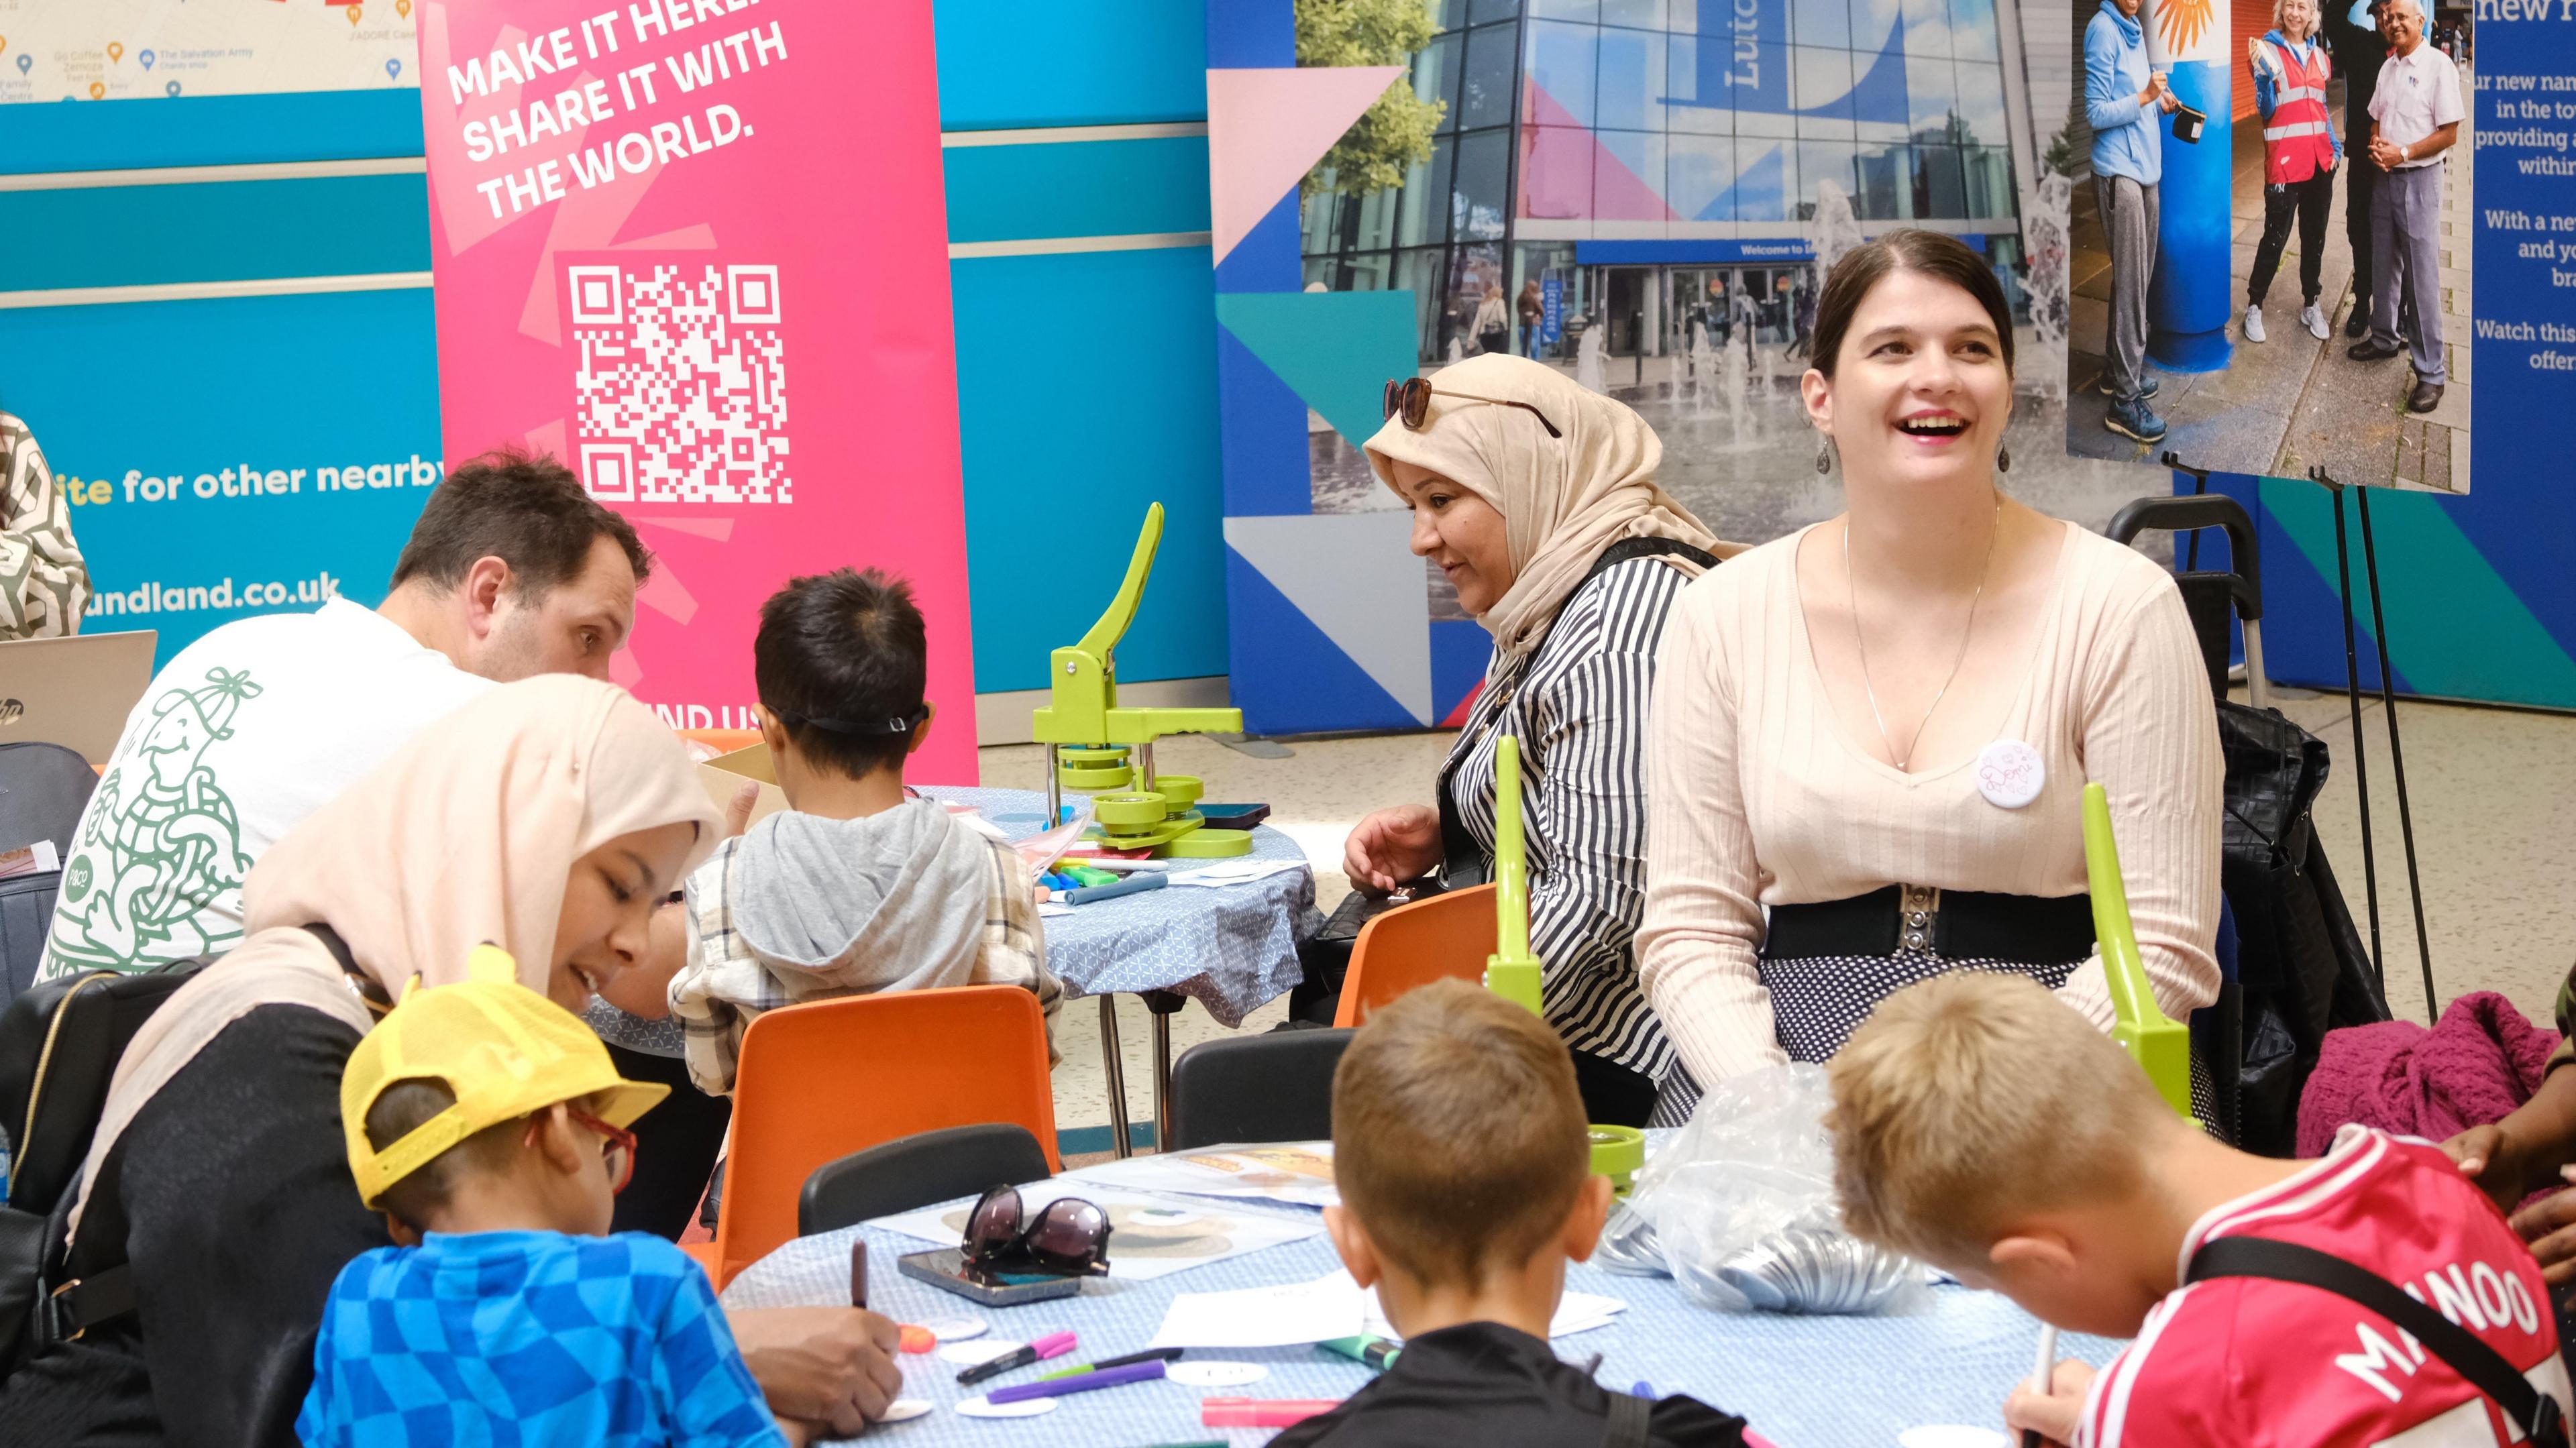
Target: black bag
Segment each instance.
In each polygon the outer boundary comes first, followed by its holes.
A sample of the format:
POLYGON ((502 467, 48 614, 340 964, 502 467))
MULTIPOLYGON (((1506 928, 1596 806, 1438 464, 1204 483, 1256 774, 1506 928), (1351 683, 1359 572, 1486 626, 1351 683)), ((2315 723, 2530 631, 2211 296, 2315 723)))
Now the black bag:
MULTIPOLYGON (((2535 1448, 2569 1448, 2568 1429, 2560 1403, 2540 1391, 2490 1344, 2384 1278, 2323 1251, 2283 1241, 2249 1237, 2222 1237, 2205 1243, 2193 1254, 2185 1275, 2186 1284, 2227 1277, 2267 1279, 2303 1285, 2340 1296, 2379 1315, 2445 1363, 2497 1405, 2535 1448)), ((2534 1306, 2547 1313, 2546 1299, 2534 1306)))
POLYGON ((2222 887, 2236 920, 2243 1013, 2242 1054, 2239 1063, 2239 1144, 2254 1152, 2287 1157, 2294 1148, 2298 1100, 2328 1029, 2389 1020, 2389 1011, 2314 829, 2310 810, 2329 773, 2328 747, 2277 712, 2222 701, 2217 708, 2226 779, 2222 828, 2222 887))
MULTIPOLYGON (((109 1268, 66 1281, 64 1228, 118 1063, 144 1022, 209 962, 193 958, 144 972, 93 971, 35 985, 0 1010, 0 1115, 10 1142, 8 1190, 0 1209, 0 1382, 41 1348, 132 1310, 132 1285, 123 1264, 124 1212, 112 1177, 92 1193, 78 1245, 82 1259, 109 1268)), ((347 971, 355 972, 348 948, 327 926, 309 925, 347 971)))

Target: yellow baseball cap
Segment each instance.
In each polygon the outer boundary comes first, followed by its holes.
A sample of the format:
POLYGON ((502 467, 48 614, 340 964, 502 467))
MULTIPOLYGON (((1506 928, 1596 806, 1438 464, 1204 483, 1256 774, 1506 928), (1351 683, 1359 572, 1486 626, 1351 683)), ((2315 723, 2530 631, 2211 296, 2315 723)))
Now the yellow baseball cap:
POLYGON ((669 1086, 623 1080, 592 1028, 542 994, 517 983, 514 958, 494 945, 475 949, 466 981, 423 989, 415 979, 398 1004, 357 1044, 345 1067, 340 1102, 351 1167, 365 1205, 373 1211, 385 1190, 476 1133, 563 1102, 601 1096, 595 1114, 609 1125, 625 1128, 669 1094, 669 1086), (420 1079, 438 1080, 456 1097, 454 1104, 379 1152, 367 1139, 365 1120, 383 1091, 396 1082, 420 1079))

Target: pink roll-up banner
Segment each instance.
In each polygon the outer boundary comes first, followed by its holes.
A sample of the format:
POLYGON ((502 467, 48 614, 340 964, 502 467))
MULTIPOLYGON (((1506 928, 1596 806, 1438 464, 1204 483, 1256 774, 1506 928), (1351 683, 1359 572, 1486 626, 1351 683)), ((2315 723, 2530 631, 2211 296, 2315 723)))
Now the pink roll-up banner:
POLYGON ((929 693, 944 717, 915 763, 918 779, 974 782, 972 659, 931 0, 422 0, 419 18, 443 432, 450 464, 506 443, 562 457, 597 497, 630 518, 659 558, 617 679, 678 727, 749 728, 757 609, 791 575, 879 565, 910 578, 929 626, 929 693))

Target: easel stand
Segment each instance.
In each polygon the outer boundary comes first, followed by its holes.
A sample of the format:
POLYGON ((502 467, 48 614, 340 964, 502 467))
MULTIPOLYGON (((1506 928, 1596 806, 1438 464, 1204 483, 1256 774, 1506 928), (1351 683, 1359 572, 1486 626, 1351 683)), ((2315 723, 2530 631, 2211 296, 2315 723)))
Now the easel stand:
POLYGON ((2385 984, 2366 763, 2359 708, 2356 635, 2344 501, 2347 489, 2354 494, 2359 521, 2378 666, 2380 696, 2388 731, 2409 892, 2429 1020, 2439 1021, 2440 1006, 2434 983, 2402 751, 2402 745, 2366 486, 2341 484, 2321 465, 2311 468, 2310 478, 2332 494, 2347 673, 2348 710, 2353 736, 2373 969, 2384 992, 2385 984))

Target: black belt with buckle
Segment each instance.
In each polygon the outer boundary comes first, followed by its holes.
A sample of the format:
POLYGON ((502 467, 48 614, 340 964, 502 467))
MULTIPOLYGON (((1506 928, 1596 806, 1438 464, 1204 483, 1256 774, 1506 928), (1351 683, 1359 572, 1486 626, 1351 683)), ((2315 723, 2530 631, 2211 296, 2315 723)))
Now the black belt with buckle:
POLYGON ((2060 964, 2085 958, 2096 943, 2090 899, 2085 895, 2050 898, 1893 885, 1838 901, 1772 906, 1761 954, 1764 959, 1891 956, 1901 948, 1929 949, 1947 959, 1982 959, 2029 964, 2060 964))

